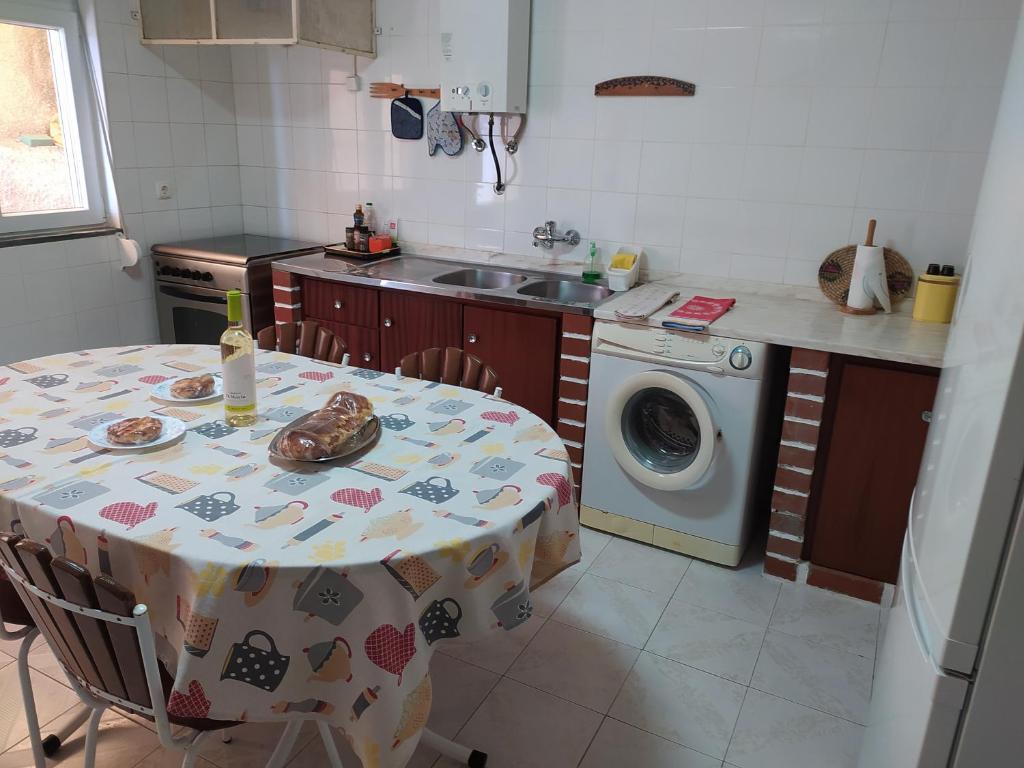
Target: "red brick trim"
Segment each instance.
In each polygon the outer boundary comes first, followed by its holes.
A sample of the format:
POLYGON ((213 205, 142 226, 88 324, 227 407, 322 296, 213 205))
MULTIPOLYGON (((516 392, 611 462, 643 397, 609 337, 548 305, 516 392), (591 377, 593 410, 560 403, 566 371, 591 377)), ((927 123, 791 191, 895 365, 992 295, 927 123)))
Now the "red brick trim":
POLYGON ((292 288, 301 286, 301 276, 293 273, 277 269, 272 269, 273 283, 274 287, 292 288))
POLYGON ((566 337, 562 336, 561 353, 567 355, 589 358, 591 349, 591 341, 584 339, 566 337))
POLYGON ((767 544, 767 550, 769 554, 780 555, 795 560, 800 560, 802 556, 803 541, 794 539, 782 538, 778 536, 770 535, 767 544))
POLYGON ((789 375, 788 392, 793 393, 812 395, 823 397, 825 393, 827 380, 826 376, 820 376, 794 372, 789 375))
POLYGON ((809 420, 820 421, 823 411, 823 402, 802 399, 791 396, 787 398, 785 409, 785 416, 809 420))
POLYGON ((583 379, 589 379, 589 361, 587 362, 562 358, 560 362, 560 375, 564 377, 583 379))
POLYGON ((562 439, 578 443, 583 445, 585 431, 584 427, 558 422, 557 432, 562 439))
POLYGON ((794 348, 792 352, 790 363, 790 367, 799 369, 821 371, 827 372, 830 358, 830 354, 826 352, 799 348, 794 348))
POLYGON ((803 518, 806 514, 808 497, 794 494, 783 493, 777 490, 773 492, 771 504, 773 510, 783 512, 803 518))
POLYGON ((586 404, 564 402, 560 400, 558 403, 557 410, 559 419, 566 419, 585 423, 586 419, 586 404))
POLYGON ((795 515, 777 510, 773 510, 770 519, 770 531, 796 536, 802 537, 805 527, 805 520, 800 516, 795 515))
POLYGON ((815 459, 815 447, 806 448, 789 445, 781 445, 779 450, 778 463, 782 466, 792 466, 813 471, 815 459))
POLYGON ((815 425, 787 420, 783 422, 782 440, 810 444, 816 446, 819 438, 819 427, 815 425))
POLYGON ((797 564, 792 562, 784 561, 769 555, 765 557, 764 566, 764 571, 770 575, 786 579, 792 581, 796 581, 797 571, 797 564))
POLYGON ((588 394, 588 388, 587 384, 562 379, 559 384, 559 397, 568 399, 586 401, 588 394))
POLYGON ((572 333, 590 336, 592 332, 593 323, 593 319, 588 316, 572 314, 562 314, 563 319, 562 323, 563 333, 572 333))
POLYGON ((875 603, 881 603, 885 583, 856 575, 831 569, 811 563, 808 570, 807 584, 875 603))

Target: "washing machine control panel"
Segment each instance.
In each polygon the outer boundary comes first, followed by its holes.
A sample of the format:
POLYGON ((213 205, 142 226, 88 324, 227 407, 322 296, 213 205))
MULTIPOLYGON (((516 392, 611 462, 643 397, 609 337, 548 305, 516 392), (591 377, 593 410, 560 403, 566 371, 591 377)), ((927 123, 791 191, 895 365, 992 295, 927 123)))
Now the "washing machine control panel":
POLYGON ((665 364, 707 371, 715 374, 737 376, 745 378, 762 378, 768 346, 762 343, 741 341, 705 334, 666 329, 661 327, 599 321, 594 325, 593 352, 627 356, 664 362, 665 364))

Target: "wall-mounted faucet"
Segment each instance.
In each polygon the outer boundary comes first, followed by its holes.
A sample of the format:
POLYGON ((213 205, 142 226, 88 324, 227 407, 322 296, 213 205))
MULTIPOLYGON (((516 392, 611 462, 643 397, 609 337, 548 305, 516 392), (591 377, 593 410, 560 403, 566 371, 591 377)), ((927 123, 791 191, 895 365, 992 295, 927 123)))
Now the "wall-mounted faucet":
POLYGON ((580 242, 581 237, 578 231, 574 230, 569 230, 563 234, 558 234, 555 228, 556 224, 554 221, 547 221, 544 225, 536 228, 533 230, 534 247, 541 246, 547 249, 551 250, 556 242, 564 242, 575 248, 580 242))

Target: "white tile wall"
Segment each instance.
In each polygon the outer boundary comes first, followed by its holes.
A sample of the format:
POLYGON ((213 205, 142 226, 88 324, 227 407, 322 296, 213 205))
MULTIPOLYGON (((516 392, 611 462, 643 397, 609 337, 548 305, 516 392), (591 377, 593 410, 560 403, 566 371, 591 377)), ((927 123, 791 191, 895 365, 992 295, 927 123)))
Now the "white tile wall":
MULTIPOLYGON (((502 201, 490 194, 491 159, 468 148, 460 158, 427 157, 425 142, 403 142, 389 137, 388 102, 346 90, 353 57, 307 49, 232 50, 244 222, 255 231, 340 240, 356 200, 373 200, 380 216, 400 218, 403 239, 535 255, 528 232, 549 217, 610 249, 624 243, 644 244, 652 270, 732 275, 777 282, 815 283, 816 266, 829 250, 860 238, 868 218, 877 217, 883 242, 902 251, 918 269, 933 261, 962 265, 1008 55, 1020 0, 634 0, 626 14, 612 1, 548 0, 534 3, 529 120, 521 151, 502 163, 511 187, 502 201), (594 99, 593 84, 608 77, 650 72, 696 82, 695 99, 594 99), (313 183, 315 195, 303 195, 294 184, 313 183), (322 176, 294 176, 309 169, 322 176)), ((377 8, 383 34, 377 61, 357 60, 362 81, 391 80, 415 86, 437 85, 436 44, 438 0, 381 0, 377 8)))
MULTIPOLYGON (((129 15, 130 0, 104 0, 98 4, 100 47, 111 128, 116 185, 128 234, 144 247, 163 240, 238 232, 244 228, 239 167, 240 140, 235 125, 235 87, 232 82, 232 55, 227 48, 158 47, 140 45, 137 27, 129 15), (159 200, 156 190, 159 183, 169 183, 174 194, 170 200, 159 200)), ((158 336, 149 259, 128 271, 120 269, 118 248, 114 238, 94 238, 0 249, 0 362, 83 348, 157 341, 158 336)), ((263 154, 254 150, 251 135, 242 139, 247 161, 263 154)))

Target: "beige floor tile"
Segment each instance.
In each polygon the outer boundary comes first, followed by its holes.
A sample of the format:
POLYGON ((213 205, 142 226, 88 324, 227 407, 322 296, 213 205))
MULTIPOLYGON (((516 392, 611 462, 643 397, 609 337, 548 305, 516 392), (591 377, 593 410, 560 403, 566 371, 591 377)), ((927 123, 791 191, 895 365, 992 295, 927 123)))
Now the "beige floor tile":
POLYGON ((613 539, 613 537, 606 533, 585 527, 580 525, 580 541, 582 554, 580 564, 585 571, 591 565, 613 539))
POLYGON ((638 768, 719 768, 721 761, 611 718, 605 718, 579 768, 622 768, 629 765, 638 768))
MULTIPOLYGON (((126 768, 131 768, 161 746, 156 734, 117 713, 108 711, 101 720, 97 742, 96 765, 126 768)), ((85 726, 64 743, 51 764, 67 768, 81 768, 84 764, 85 726)), ((22 768, 32 768, 30 747, 26 738, 0 758, 0 768, 22 768), (21 757, 21 762, 15 761, 8 762, 4 759, 15 755, 21 757)), ((179 765, 183 756, 183 752, 175 751, 179 765)))
POLYGON ((760 563, 748 563, 734 569, 695 560, 684 576, 675 594, 675 598, 696 605, 763 626, 768 626, 779 591, 779 584, 765 577, 760 563))
POLYGON ((873 667, 873 659, 769 630, 751 682, 752 687, 862 724, 866 722, 871 686, 873 667))
POLYGON ((796 766, 813 766, 817 768, 852 768, 856 765, 864 728, 834 716, 755 690, 749 689, 727 755, 727 760, 740 768, 792 768, 796 766))
POLYGON ((531 599, 534 609, 534 615, 545 618, 550 617, 560 605, 586 572, 584 564, 579 563, 563 571, 531 592, 531 599))
MULTIPOLYGON (((231 729, 232 741, 228 744, 223 744, 218 737, 211 737, 201 752, 203 757, 220 768, 253 768, 265 764, 279 740, 284 727, 284 723, 266 723, 252 722, 231 729)), ((298 755, 316 735, 316 727, 311 723, 305 723, 291 755, 298 755)))
POLYGON ((670 602, 646 646, 648 651, 729 679, 744 685, 749 684, 765 633, 763 626, 674 599, 670 602))
MULTIPOLYGON (((462 745, 489 753, 488 768, 569 768, 577 766, 603 717, 597 713, 509 679, 502 679, 456 738, 462 745)), ((458 768, 452 760, 442 759, 438 764, 439 768, 458 768)))
POLYGON ((880 611, 877 605, 802 584, 786 584, 782 588, 771 622, 771 629, 870 658, 874 658, 880 611))
POLYGON ((607 712, 639 654, 636 648, 550 620, 540 630, 507 673, 508 677, 602 713, 607 712))
POLYGON ((7 654, 0 651, 0 668, 1 668, 15 661, 15 659, 7 654))
POLYGON ((670 598, 666 595, 661 595, 587 573, 576 585, 551 618, 558 621, 641 649, 645 645, 670 598))
MULTIPOLYGON (((25 719, 16 664, 9 664, 0 670, 0 707, 10 712, 10 719, 5 725, 3 715, 0 715, 0 751, 16 744, 28 736, 28 731, 25 719), (6 733, 6 740, 2 737, 6 733)), ((44 725, 79 702, 78 697, 67 687, 57 683, 39 672, 32 671, 31 677, 39 722, 44 725)))
POLYGON ((545 619, 534 615, 528 621, 509 631, 498 630, 481 639, 469 641, 459 639, 447 640, 437 644, 438 652, 456 658, 500 675, 505 673, 543 624, 545 619))
MULTIPOLYGON (((135 766, 111 766, 111 768, 180 768, 184 754, 177 750, 170 750, 160 747, 149 754, 135 766)), ((218 768, 201 756, 197 762, 197 768, 218 768)), ((252 768, 256 768, 262 764, 254 763, 252 768)))
POLYGON ((589 568, 590 573, 660 594, 671 596, 679 584, 691 562, 691 558, 640 543, 616 538, 607 545, 589 568))
POLYGON ((644 652, 638 660, 609 713, 611 717, 711 756, 723 759, 742 703, 745 690, 743 686, 685 665, 644 652))

